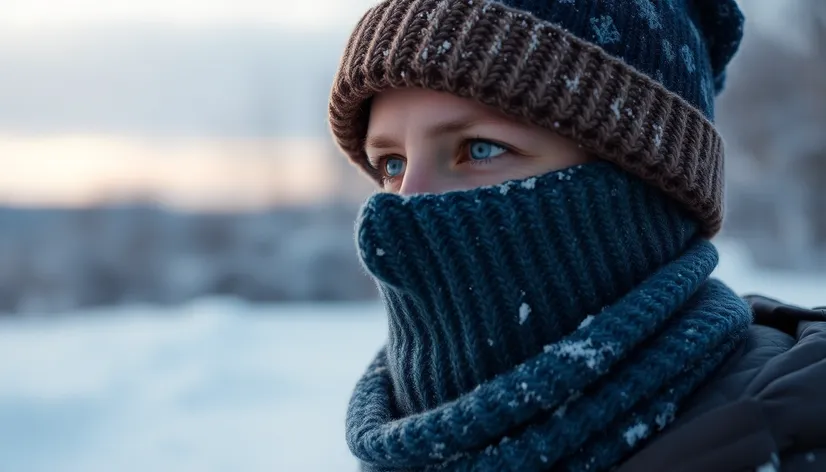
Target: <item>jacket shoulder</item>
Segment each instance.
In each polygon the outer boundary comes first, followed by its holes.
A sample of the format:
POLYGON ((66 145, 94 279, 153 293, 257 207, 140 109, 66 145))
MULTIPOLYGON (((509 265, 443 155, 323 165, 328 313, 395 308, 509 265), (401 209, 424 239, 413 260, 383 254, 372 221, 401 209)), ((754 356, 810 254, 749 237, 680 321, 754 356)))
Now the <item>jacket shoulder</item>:
POLYGON ((752 294, 742 297, 751 307, 754 317, 754 324, 770 327, 795 337, 800 323, 809 322, 826 322, 826 306, 811 308, 805 308, 784 303, 765 296, 752 294))
POLYGON ((690 398, 677 424, 684 423, 699 415, 728 403, 735 401, 754 388, 755 383, 763 384, 759 379, 778 375, 776 363, 787 369, 791 367, 786 365, 790 359, 799 360, 799 355, 784 356, 801 341, 802 328, 809 329, 806 333, 807 342, 813 342, 826 348, 825 341, 820 333, 826 330, 826 309, 807 309, 789 305, 767 297, 756 295, 743 297, 751 307, 753 315, 753 322, 749 328, 745 341, 710 380, 690 398))
POLYGON ((801 472, 826 469, 826 400, 826 324, 826 309, 809 309, 788 305, 766 297, 753 295, 744 298, 752 308, 754 321, 744 342, 724 365, 681 409, 675 422, 650 444, 619 469, 623 472, 653 470, 723 472, 735 471, 778 470, 801 472))

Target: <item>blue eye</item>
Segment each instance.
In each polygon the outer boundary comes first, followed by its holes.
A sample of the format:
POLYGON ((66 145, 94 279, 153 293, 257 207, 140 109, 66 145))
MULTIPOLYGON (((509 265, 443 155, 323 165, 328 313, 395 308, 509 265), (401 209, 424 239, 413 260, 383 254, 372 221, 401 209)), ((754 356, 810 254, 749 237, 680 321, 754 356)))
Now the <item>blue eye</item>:
POLYGON ((482 160, 494 158, 508 151, 506 148, 487 141, 479 140, 470 141, 469 152, 471 159, 476 160, 482 160))
POLYGON ((384 171, 387 177, 395 177, 403 173, 406 167, 405 161, 403 159, 396 157, 390 157, 385 160, 384 165, 384 171))

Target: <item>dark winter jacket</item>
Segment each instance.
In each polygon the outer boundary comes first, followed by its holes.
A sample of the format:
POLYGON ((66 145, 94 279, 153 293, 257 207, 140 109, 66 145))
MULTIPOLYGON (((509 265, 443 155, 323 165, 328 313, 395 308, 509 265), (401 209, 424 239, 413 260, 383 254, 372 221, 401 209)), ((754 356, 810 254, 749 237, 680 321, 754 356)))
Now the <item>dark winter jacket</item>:
POLYGON ((618 469, 618 472, 733 472, 738 471, 776 472, 826 472, 826 308, 808 310, 781 304, 773 300, 755 296, 746 298, 754 310, 755 319, 746 342, 727 362, 717 375, 692 397, 672 425, 618 469))

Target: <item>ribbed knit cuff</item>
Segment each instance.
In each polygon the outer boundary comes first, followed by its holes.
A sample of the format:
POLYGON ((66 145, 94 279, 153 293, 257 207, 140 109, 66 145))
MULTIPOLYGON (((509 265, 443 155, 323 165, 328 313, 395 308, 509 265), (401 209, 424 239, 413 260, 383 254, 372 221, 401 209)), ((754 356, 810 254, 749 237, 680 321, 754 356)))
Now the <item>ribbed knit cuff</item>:
POLYGON ((660 191, 607 162, 596 162, 533 178, 473 190, 407 197, 384 193, 373 196, 362 209, 357 228, 357 241, 363 264, 377 280, 387 307, 390 329, 387 352, 397 403, 406 415, 426 410, 455 398, 542 351, 544 346, 558 340, 633 288, 662 265, 681 254, 698 231, 696 223, 660 191))
POLYGON ((514 118, 537 124, 576 141, 584 148, 653 184, 681 203, 702 224, 701 231, 710 237, 720 230, 723 214, 723 142, 711 122, 696 108, 655 81, 596 46, 527 13, 497 3, 480 0, 388 0, 377 5, 364 16, 351 37, 336 76, 329 105, 329 119, 334 136, 346 155, 377 180, 377 171, 369 166, 362 146, 368 124, 370 97, 388 88, 417 87, 452 93, 499 109, 514 118))

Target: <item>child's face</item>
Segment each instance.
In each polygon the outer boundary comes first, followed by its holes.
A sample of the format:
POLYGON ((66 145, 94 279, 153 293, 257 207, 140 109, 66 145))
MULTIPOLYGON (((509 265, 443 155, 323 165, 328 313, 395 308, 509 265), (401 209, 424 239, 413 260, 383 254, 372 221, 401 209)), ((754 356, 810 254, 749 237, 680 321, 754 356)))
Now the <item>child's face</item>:
POLYGON ((380 94, 373 99, 365 147, 365 151, 372 166, 379 170, 383 178, 384 190, 400 194, 439 193, 497 184, 514 179, 523 179, 587 162, 593 159, 573 142, 545 129, 517 122, 486 106, 453 95, 420 89, 392 89, 380 94))

